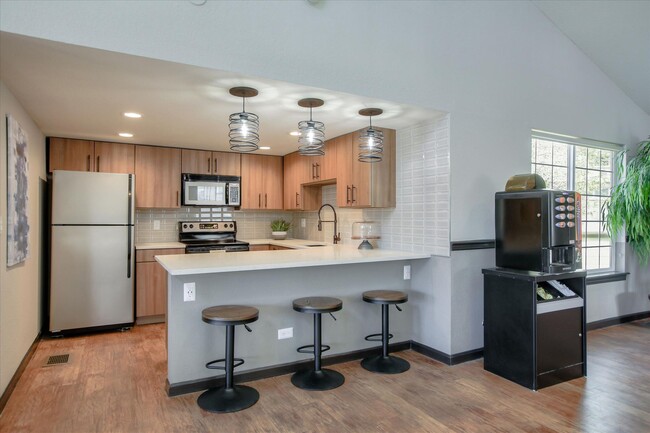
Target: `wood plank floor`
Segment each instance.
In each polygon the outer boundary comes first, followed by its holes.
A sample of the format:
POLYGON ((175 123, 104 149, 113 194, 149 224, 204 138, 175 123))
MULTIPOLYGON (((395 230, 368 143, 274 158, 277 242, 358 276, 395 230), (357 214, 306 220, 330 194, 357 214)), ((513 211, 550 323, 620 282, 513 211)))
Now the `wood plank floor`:
POLYGON ((249 383, 260 391, 260 401, 250 409, 232 414, 213 414, 202 411, 196 404, 197 393, 170 398, 164 392, 166 373, 164 330, 161 324, 140 326, 128 332, 41 341, 34 357, 25 371, 0 418, 1 432, 264 432, 609 432, 650 432, 650 321, 646 320, 589 332, 588 337, 588 379, 582 378, 534 392, 484 371, 482 360, 449 367, 411 351, 401 352, 401 356, 409 360, 413 368, 401 375, 376 375, 363 370, 356 361, 332 367, 345 375, 346 381, 342 387, 328 392, 308 392, 293 387, 288 375, 249 383), (69 352, 71 359, 67 365, 43 367, 48 356, 69 352))

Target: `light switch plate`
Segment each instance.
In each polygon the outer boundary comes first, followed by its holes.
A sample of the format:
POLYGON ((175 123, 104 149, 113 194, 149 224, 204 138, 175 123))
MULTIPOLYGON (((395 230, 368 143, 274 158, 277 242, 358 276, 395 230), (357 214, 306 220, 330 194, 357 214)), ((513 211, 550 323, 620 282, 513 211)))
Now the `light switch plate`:
POLYGON ((154 220, 153 223, 153 230, 160 230, 160 220, 154 220))
POLYGON ((406 280, 410 280, 411 278, 411 267, 410 265, 406 265, 404 266, 403 275, 403 279, 406 280))
POLYGON ((301 218, 301 228, 305 228, 306 226, 306 218, 301 218))

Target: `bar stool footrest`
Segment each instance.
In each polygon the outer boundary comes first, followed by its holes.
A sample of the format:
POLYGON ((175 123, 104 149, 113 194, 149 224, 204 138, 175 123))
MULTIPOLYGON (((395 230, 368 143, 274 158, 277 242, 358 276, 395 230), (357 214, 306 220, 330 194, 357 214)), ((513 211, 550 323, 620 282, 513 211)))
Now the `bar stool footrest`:
MULTIPOLYGON (((211 369, 225 370, 226 369, 225 365, 217 365, 215 364, 221 363, 225 363, 226 359, 224 357, 223 359, 219 359, 211 361, 205 364, 206 368, 211 369)), ((241 358, 234 358, 233 368, 239 367, 240 366, 244 364, 246 362, 241 358)))
MULTIPOLYGON (((381 342, 383 337, 382 333, 377 333, 379 334, 371 334, 365 337, 365 340, 368 341, 376 341, 381 342)), ((389 332, 388 337, 389 340, 393 338, 393 334, 390 334, 389 332)))
MULTIPOLYGON (((302 346, 296 349, 298 353, 302 353, 315 354, 315 345, 311 344, 312 345, 308 345, 302 346)), ((330 350, 330 346, 322 344, 321 347, 321 353, 325 352, 329 350, 330 350)))

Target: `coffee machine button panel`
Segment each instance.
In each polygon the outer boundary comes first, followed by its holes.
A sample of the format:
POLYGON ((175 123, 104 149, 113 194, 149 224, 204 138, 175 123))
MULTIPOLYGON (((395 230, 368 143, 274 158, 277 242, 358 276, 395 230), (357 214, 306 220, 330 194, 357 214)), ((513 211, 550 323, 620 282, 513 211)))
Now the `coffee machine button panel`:
POLYGON ((566 219, 566 214, 562 213, 560 214, 556 214, 555 217, 557 219, 562 220, 566 219))
POLYGON ((555 225, 556 227, 561 228, 565 228, 566 225, 568 225, 564 222, 557 222, 555 225))
POLYGON ((558 205, 560 206, 556 206, 555 209, 557 211, 563 212, 568 208, 563 205, 558 205))
POLYGON ((568 200, 564 197, 556 197, 555 200, 555 202, 560 203, 565 203, 566 200, 568 200))

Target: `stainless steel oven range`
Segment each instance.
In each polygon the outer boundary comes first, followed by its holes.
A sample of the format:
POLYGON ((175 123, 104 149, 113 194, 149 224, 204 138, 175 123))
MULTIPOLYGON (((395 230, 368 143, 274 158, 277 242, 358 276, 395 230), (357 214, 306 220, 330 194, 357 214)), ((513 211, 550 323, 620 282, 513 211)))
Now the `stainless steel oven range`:
POLYGON ((179 241, 186 245, 185 250, 186 254, 201 253, 207 253, 212 251, 221 250, 229 252, 249 251, 249 243, 236 240, 237 225, 235 221, 184 221, 179 223, 179 241))

